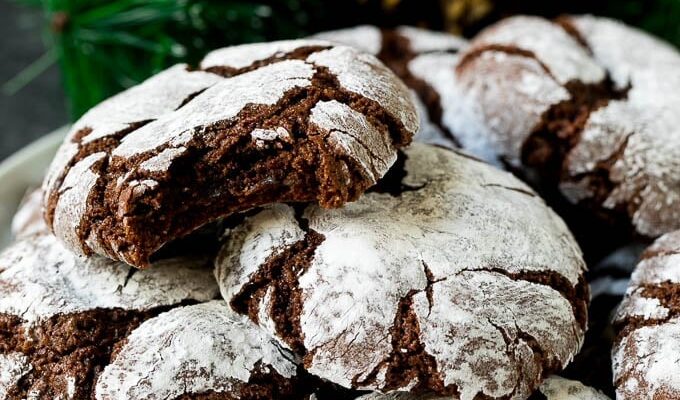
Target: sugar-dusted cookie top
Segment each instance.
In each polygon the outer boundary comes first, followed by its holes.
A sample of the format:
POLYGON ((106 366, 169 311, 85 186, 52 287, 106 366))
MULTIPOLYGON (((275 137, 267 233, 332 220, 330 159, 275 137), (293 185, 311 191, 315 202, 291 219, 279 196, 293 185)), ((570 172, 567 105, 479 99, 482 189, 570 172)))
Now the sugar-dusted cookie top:
POLYGON ((382 176, 396 159, 397 149, 409 143, 419 124, 409 91, 399 79, 373 56, 342 46, 316 40, 298 40, 236 46, 211 52, 195 70, 184 65, 175 66, 93 108, 75 124, 61 147, 44 182, 46 219, 52 232, 73 251, 87 255, 95 253, 139 267, 148 266, 149 257, 167 243, 219 217, 277 201, 312 201, 324 207, 336 207, 355 199, 382 176))
POLYGON ((216 263, 216 274, 223 296, 235 311, 248 316, 303 358, 308 372, 343 386, 387 392, 425 390, 472 399, 479 395, 496 398, 528 396, 539 384, 542 377, 565 366, 579 349, 585 328, 588 291, 583 276, 585 267, 578 247, 563 222, 528 187, 510 175, 465 155, 428 145, 414 143, 375 189, 341 209, 325 210, 316 206, 296 207, 282 204, 266 207, 229 232, 229 238, 216 263))
POLYGON ((677 368, 680 363, 680 231, 675 231, 659 238, 644 252, 633 274, 629 288, 615 318, 615 323, 618 333, 613 352, 614 382, 617 392, 617 399, 671 399, 680 397, 680 377, 677 368))
POLYGON ((101 257, 81 258, 67 250, 56 238, 43 232, 24 237, 0 254, 0 348, 4 358, 0 359, 0 393, 5 389, 7 399, 36 398, 89 398, 93 378, 96 372, 106 364, 114 345, 144 320, 170 308, 189 302, 206 302, 219 296, 208 257, 167 259, 154 263, 156 268, 140 271, 128 265, 101 257))
POLYGON ((457 122, 463 120, 461 116, 462 100, 455 89, 451 87, 451 78, 458 58, 457 53, 467 47, 467 41, 461 37, 446 33, 408 26, 402 26, 392 29, 382 29, 367 24, 354 27, 318 33, 312 37, 348 45, 375 55, 397 74, 417 95, 416 103, 420 116, 420 128, 414 139, 421 142, 452 148, 467 147, 463 140, 471 135, 471 131, 457 122), (439 60, 446 60, 446 62, 430 62, 433 58, 439 60))
POLYGON ((680 55, 676 49, 638 30, 609 19, 589 16, 570 16, 551 21, 536 17, 518 16, 494 24, 478 35, 460 57, 455 76, 460 96, 469 103, 462 122, 484 144, 485 158, 495 157, 516 167, 522 164, 539 172, 548 187, 558 188, 571 202, 581 204, 606 220, 619 222, 641 236, 653 237, 680 228, 680 181, 676 172, 680 166, 680 115, 676 112, 680 104, 680 55))
POLYGON ((302 399, 304 388, 300 388, 297 365, 294 356, 282 348, 262 330, 247 319, 229 314, 227 304, 222 301, 214 301, 175 309, 148 320, 135 329, 118 348, 110 363, 103 370, 97 379, 94 398, 101 400, 162 398, 174 399, 209 393, 220 399, 302 399))

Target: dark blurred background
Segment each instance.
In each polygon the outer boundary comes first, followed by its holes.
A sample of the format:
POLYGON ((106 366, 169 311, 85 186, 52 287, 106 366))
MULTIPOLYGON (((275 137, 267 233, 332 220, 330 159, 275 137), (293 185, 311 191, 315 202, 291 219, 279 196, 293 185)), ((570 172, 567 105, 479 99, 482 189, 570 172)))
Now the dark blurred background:
POLYGON ((680 0, 554 1, 446 0, 276 0, 268 1, 180 0, 0 0, 0 120, 4 128, 0 136, 0 160, 34 139, 78 117, 94 104, 176 62, 194 62, 210 49, 231 44, 298 37, 319 31, 366 23, 382 26, 409 24, 471 36, 485 26, 505 16, 521 13, 535 14, 553 17, 567 13, 589 13, 617 18, 646 30, 680 46, 680 0))

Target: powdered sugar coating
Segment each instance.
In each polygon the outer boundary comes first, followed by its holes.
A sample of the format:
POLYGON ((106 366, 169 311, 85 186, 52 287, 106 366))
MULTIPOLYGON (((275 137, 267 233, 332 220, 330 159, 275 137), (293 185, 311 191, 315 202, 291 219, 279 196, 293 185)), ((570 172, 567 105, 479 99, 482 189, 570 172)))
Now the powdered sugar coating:
POLYGON ((464 133, 461 139, 471 144, 474 154, 481 154, 485 160, 502 159, 516 166, 520 164, 520 155, 522 146, 544 114, 553 105, 570 98, 568 91, 545 71, 543 65, 533 58, 489 49, 465 63, 463 68, 458 70, 454 81, 449 77, 449 86, 457 85, 462 111, 460 115, 452 114, 449 124, 464 133))
POLYGON ((86 129, 90 130, 82 139, 85 143, 124 131, 133 124, 155 119, 178 108, 187 97, 208 87, 221 79, 216 75, 199 71, 187 72, 188 65, 178 64, 150 78, 141 84, 110 98, 89 111, 78 120, 69 131, 66 140, 59 150, 47 173, 43 188, 50 191, 57 190, 55 186, 61 173, 78 150, 78 145, 73 142, 76 136, 86 129))
POLYGON ((25 355, 18 353, 10 353, 6 354, 0 354, 0 398, 5 398, 12 389, 16 388, 23 376, 29 373, 32 368, 27 357, 25 355))
POLYGON ((380 103, 389 113, 397 118, 409 132, 416 132, 419 124, 416 111, 410 99, 409 92, 407 88, 401 80, 395 78, 388 68, 374 57, 368 54, 359 52, 349 47, 337 46, 330 49, 317 52, 310 55, 306 60, 318 66, 327 67, 337 78, 342 86, 348 90, 380 103), (368 76, 374 78, 369 80, 368 76))
POLYGON ((609 400, 609 397, 605 395, 601 392, 591 387, 585 386, 581 382, 570 380, 556 376, 552 376, 544 381, 541 385, 539 391, 549 400, 609 400))
POLYGON ((614 377, 617 384, 617 399, 624 400, 638 400, 662 398, 677 398, 680 394, 680 379, 677 373, 677 367, 680 363, 680 319, 675 318, 657 326, 646 326, 636 330, 624 338, 614 351, 613 358, 614 377))
POLYGON ((281 204, 273 204, 255 215, 247 218, 235 229, 224 234, 230 239, 226 241, 215 262, 216 266, 215 275, 224 298, 228 299, 238 292, 238 288, 242 287, 264 262, 272 255, 305 238, 305 233, 296 222, 294 210, 289 206, 281 204))
POLYGON ((353 27, 322 32, 312 35, 311 38, 325 40, 346 45, 376 56, 379 54, 382 48, 382 33, 379 27, 369 25, 361 25, 353 27))
MULTIPOLYGON (((548 400, 609 400, 609 397, 593 388, 586 386, 579 382, 553 375, 547 378, 541 385, 537 393, 541 394, 548 400)), ((451 398, 449 397, 442 397, 434 395, 416 395, 408 393, 399 393, 387 394, 374 393, 362 396, 356 400, 443 400, 451 398)))
POLYGON ((372 182, 375 182, 384 175, 397 158, 395 149, 387 132, 379 130, 362 114, 335 100, 318 102, 311 111, 310 122, 323 130, 329 132, 329 142, 339 147, 342 153, 355 158, 372 182))
MULTIPOLYGON (((93 109, 87 120, 75 124, 82 127, 70 134, 56 157, 44 186, 48 190, 46 203, 52 231, 72 250, 84 255, 95 253, 143 267, 149 255, 138 256, 136 252, 154 252, 164 244, 140 245, 128 237, 139 233, 138 212, 145 197, 161 203, 153 206, 153 213, 164 207, 162 199, 171 199, 176 191, 193 189, 173 186, 172 166, 180 156, 185 159, 206 147, 217 146, 208 141, 218 124, 232 124, 242 111, 257 107, 272 107, 293 91, 311 87, 314 75, 329 73, 332 79, 318 80, 315 84, 354 94, 364 106, 364 112, 381 114, 377 121, 337 101, 320 103, 314 110, 326 109, 323 129, 329 136, 330 148, 343 150, 329 157, 342 158, 336 162, 353 169, 352 162, 366 170, 366 182, 352 181, 347 185, 368 185, 382 176, 396 156, 396 147, 403 145, 417 129, 418 118, 408 90, 389 70, 373 57, 350 48, 316 40, 298 40, 238 46, 219 50, 207 56, 201 66, 207 68, 234 69, 231 73, 215 70, 211 73, 174 67, 129 92, 138 97, 150 95, 156 108, 140 107, 122 130, 103 124, 101 129, 84 124, 102 113, 125 114, 129 94, 114 98, 93 109), (166 85, 169 98, 163 105, 154 100, 161 93, 166 85), (116 211, 113 215, 102 215, 102 209, 116 211), (103 137, 114 134, 118 135, 100 143, 103 137), (100 212, 94 223, 91 213, 100 212), (194 76, 211 76, 208 81, 194 76), (116 231, 112 226, 120 226, 121 234, 116 231), (87 154, 102 147, 103 151, 87 154), (107 183, 115 178, 115 186, 107 183), (140 117, 148 109, 148 116, 140 117), (390 119, 389 124, 379 119, 390 119), (346 125, 331 126, 336 122, 346 125)), ((256 120, 251 134, 256 147, 265 150, 283 148, 272 142, 297 142, 304 133, 287 131, 288 126, 307 122, 304 116, 296 121, 281 121, 281 127, 259 127, 256 120)), ((158 227, 158 237, 169 231, 168 227, 158 227)), ((209 162, 220 163, 223 158, 214 156, 209 162)), ((225 148, 240 147, 232 142, 224 144, 225 148)), ((200 226, 209 221, 194 222, 200 226)), ((215 153, 220 149, 207 148, 215 153)), ((198 227, 186 226, 186 230, 198 227)))
POLYGON ((464 150, 490 163, 498 163, 498 155, 500 151, 500 144, 493 142, 496 136, 486 124, 484 113, 471 98, 464 96, 458 85, 455 72, 459 59, 458 55, 445 53, 421 54, 408 63, 408 69, 415 77, 422 80, 432 87, 439 94, 442 111, 441 124, 453 133, 464 150))
POLYGON ((527 16, 516 16, 504 20, 483 31, 472 41, 470 51, 489 45, 496 45, 514 47, 530 52, 547 67, 553 77, 562 85, 573 80, 581 81, 585 83, 597 83, 603 80, 606 74, 605 70, 592 59, 587 50, 582 46, 561 27, 543 18, 527 16))
MULTIPOLYGON (((676 173, 680 167, 680 116, 677 111, 680 107, 680 54, 668 45, 640 31, 608 19, 585 16, 570 18, 593 52, 593 57, 608 70, 618 88, 630 87, 626 99, 613 102, 592 114, 583 132, 581 140, 572 151, 568 161, 568 171, 578 184, 570 183, 566 190, 567 194, 584 192, 589 183, 588 179, 578 180, 577 176, 593 173, 599 162, 614 160, 608 176, 614 187, 602 204, 604 208, 628 207, 632 223, 639 233, 653 237, 680 228, 680 179, 676 173)), ((570 196, 575 200, 590 197, 590 193, 570 196)))
POLYGON ((185 106, 175 112, 146 125, 126 136, 111 155, 127 158, 150 151, 164 145, 179 146, 188 143, 195 135, 200 134, 202 128, 216 122, 233 118, 248 104, 274 105, 289 90, 296 87, 305 87, 311 85, 311 79, 314 72, 313 66, 299 60, 286 60, 259 68, 247 73, 223 80, 206 90, 185 106))
POLYGON ((52 228, 54 234, 62 240, 68 247, 73 249, 79 253, 84 253, 83 244, 80 243, 79 234, 80 223, 84 216, 87 206, 88 195, 97 182, 99 175, 91 170, 92 166, 101 161, 107 156, 103 151, 89 155, 69 170, 60 188, 61 193, 54 212, 54 217, 52 228))
POLYGON ((216 283, 207 265, 209 261, 199 258, 185 259, 181 258, 158 261, 153 269, 138 271, 129 266, 100 257, 83 259, 67 250, 52 235, 38 234, 18 241, 0 255, 0 313, 18 316, 28 325, 33 325, 58 314, 68 314, 103 308, 120 308, 128 310, 146 310, 161 306, 177 304, 185 300, 206 301, 213 299, 218 293, 216 283))
POLYGON ((428 30, 411 26, 399 26, 394 30, 399 34, 407 39, 410 51, 417 54, 435 52, 457 52, 467 46, 467 41, 461 37, 453 35, 449 33, 428 30))
POLYGON ((458 149, 459 146, 436 124, 430 119, 427 109, 415 92, 412 92, 412 98, 418 114, 419 115, 420 125, 419 129, 413 139, 419 142, 436 145, 452 149, 458 149))
POLYGON ((267 146, 276 142, 290 142, 291 136, 289 132, 285 128, 281 127, 277 127, 276 129, 264 129, 258 128, 251 131, 251 137, 258 147, 263 147, 267 146))
POLYGON ((27 193, 22 200, 18 210, 12 218, 11 227, 12 236, 17 239, 29 236, 41 232, 47 232, 48 229, 43 217, 42 213, 43 193, 41 189, 35 189, 27 193))
MULTIPOLYGON (((420 339, 428 353, 435 357, 444 385, 457 386, 462 399, 472 399, 479 393, 500 397, 506 395, 517 398, 530 393, 542 368, 532 356, 532 349, 522 337, 531 334, 554 363, 565 366, 579 347, 583 334, 569 300, 552 287, 530 282, 523 274, 555 274, 574 287, 578 285, 585 268, 578 248, 563 222, 523 183, 482 163, 452 152, 418 143, 407 149, 406 176, 402 183, 411 189, 397 195, 370 193, 339 210, 325 210, 309 205, 302 214, 310 230, 325 236, 314 252, 309 268, 300 273, 298 284, 303 300, 300 322, 304 345, 308 352, 307 369, 313 374, 338 384, 385 391, 386 366, 380 363, 391 354, 390 333, 400 301, 412 295, 413 309, 421 328, 420 339), (504 334, 509 336, 515 345, 506 345, 504 334), (360 384, 369 374, 377 378, 360 384), (495 367, 494 374, 482 365, 495 367), (432 304, 426 294, 431 289, 432 304)), ((251 262, 276 256, 295 238, 304 235, 289 206, 277 205, 246 219, 245 224, 234 229, 217 265, 217 276, 224 299, 232 299, 259 267, 251 262), (271 245, 259 247, 256 241, 264 236, 271 245)), ((259 324, 276 336, 268 321, 273 316, 260 312, 259 324)), ((266 295, 259 302, 259 310, 271 310, 266 295)), ((408 390, 416 381, 405 382, 401 389, 408 390)))
POLYGON ((297 368, 292 356, 284 352, 261 330, 247 320, 230 314, 224 301, 215 301, 206 303, 175 309, 148 320, 132 332, 112 363, 106 366, 96 383, 95 398, 99 400, 108 400, 124 398, 177 398, 185 394, 197 394, 209 392, 222 393, 233 393, 239 399, 239 385, 247 384, 253 370, 257 367, 272 371, 286 378, 295 376, 297 368))
POLYGON ((613 350, 614 379, 617 390, 617 398, 624 400, 633 399, 675 398, 680 396, 680 377, 677 373, 677 367, 680 363, 680 308, 675 298, 680 282, 680 231, 675 231, 661 237, 645 251, 632 276, 630 286, 624 299, 617 312, 616 321, 623 331, 613 350))
POLYGON ((222 48, 208 53, 200 63, 201 69, 208 69, 214 67, 224 67, 238 69, 248 67, 258 61, 266 60, 271 58, 282 57, 302 47, 330 47, 330 43, 323 40, 315 40, 306 39, 302 40, 286 40, 270 42, 247 44, 222 48))
MULTIPOLYGON (((637 233, 653 238, 680 227, 680 181, 675 172, 680 166, 680 116, 677 112, 680 104, 680 76, 676 72, 680 67, 680 54, 670 46, 640 31, 608 19, 589 16, 577 16, 564 19, 562 25, 536 17, 518 16, 501 21, 477 36, 463 57, 465 61, 459 66, 457 80, 462 97, 471 103, 469 117, 462 117, 482 137, 488 137, 501 157, 518 166, 520 153, 528 137, 538 129, 561 131, 549 133, 556 137, 541 146, 565 146, 566 153, 556 155, 564 173, 556 183, 572 203, 582 202, 620 218, 629 219, 637 233), (557 116, 544 113, 564 101, 583 109, 566 118, 562 109, 557 116), (559 125, 561 117, 573 125, 574 131, 558 127, 550 128, 551 118, 559 125), (584 106, 588 102, 578 96, 588 92, 598 101, 584 106), (505 54, 505 60, 498 59, 498 51, 505 54), (532 62, 531 75, 527 73, 532 62)), ((546 156, 547 150, 529 156, 546 156)))
MULTIPOLYGON (((401 26, 392 30, 382 31, 377 27, 366 25, 356 27, 324 32, 315 35, 312 37, 325 39, 350 46, 380 57, 384 57, 390 62, 394 64, 404 63, 410 74, 428 84, 440 98, 439 106, 443 110, 444 118, 457 117, 460 101, 447 82, 454 68, 457 57, 454 53, 466 47, 468 42, 460 37, 442 32, 437 32, 409 26, 401 26), (388 52, 395 51, 388 46, 403 46, 399 54, 382 54, 386 39, 397 43, 387 44, 388 52), (453 63, 421 63, 416 60, 440 57, 449 60, 453 59, 453 63)), ((439 120, 435 123, 429 115, 429 111, 420 98, 414 92, 413 100, 419 116, 420 127, 415 139, 421 142, 435 144, 451 148, 458 148, 456 142, 438 126, 439 120)), ((451 131, 450 127, 442 120, 444 127, 451 131)), ((466 133, 468 129, 461 129, 462 134, 466 133)))
MULTIPOLYGON (((467 46, 467 41, 460 37, 448 33, 428 30, 412 26, 399 26, 393 30, 407 41, 408 51, 415 54, 435 52, 455 52, 467 46)), ((346 45, 376 56, 382 51, 384 42, 383 33, 380 28, 370 25, 361 25, 353 27, 321 32, 310 37, 312 38, 325 40, 346 45)))

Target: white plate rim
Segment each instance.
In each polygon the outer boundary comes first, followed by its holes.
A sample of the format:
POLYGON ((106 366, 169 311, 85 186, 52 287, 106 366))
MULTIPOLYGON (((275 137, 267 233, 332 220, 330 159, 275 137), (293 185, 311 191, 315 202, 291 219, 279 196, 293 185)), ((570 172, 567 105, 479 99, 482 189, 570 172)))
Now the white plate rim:
POLYGON ((40 185, 46 169, 49 165, 58 147, 63 140, 69 127, 64 126, 40 138, 21 149, 4 160, 0 164, 0 249, 5 247, 11 242, 11 220, 21 200, 28 189, 40 185))

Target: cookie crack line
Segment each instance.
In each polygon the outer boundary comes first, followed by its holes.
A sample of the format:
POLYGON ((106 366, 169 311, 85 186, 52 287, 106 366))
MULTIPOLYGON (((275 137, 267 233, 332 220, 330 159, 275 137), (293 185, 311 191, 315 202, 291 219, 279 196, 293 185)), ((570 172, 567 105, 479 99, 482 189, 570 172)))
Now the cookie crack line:
POLYGON ((45 204, 46 206, 45 218, 49 226, 53 225, 56 205, 59 198, 62 194, 64 190, 69 188, 62 188, 65 179, 73 166, 81 160, 95 153, 105 153, 108 158, 111 150, 119 145, 121 140, 130 133, 153 121, 154 120, 145 120, 141 121, 128 123, 128 128, 116 132, 101 138, 85 143, 81 141, 93 130, 87 127, 80 129, 71 139, 71 143, 77 144, 77 151, 72 157, 56 179, 53 186, 57 190, 48 191, 45 204))
POLYGON ((313 63, 306 62, 306 60, 309 56, 315 53, 330 49, 334 46, 313 45, 315 46, 305 46, 299 47, 294 50, 290 51, 281 52, 264 59, 255 61, 249 65, 244 67, 236 68, 221 66, 215 66, 204 68, 198 68, 199 71, 212 73, 226 78, 230 78, 250 72, 268 65, 288 60, 300 60, 305 61, 307 64, 314 65, 313 63))
POLYGON ((533 51, 523 49, 517 46, 496 44, 487 44, 479 46, 472 51, 465 53, 456 66, 456 73, 463 71, 468 64, 487 52, 498 52, 531 59, 537 63, 541 68, 553 81, 558 82, 549 67, 538 58, 533 51))
POLYGON ((636 287, 634 293, 639 295, 647 299, 656 299, 667 311, 667 315, 662 318, 647 318, 640 316, 627 316, 613 323, 616 334, 616 338, 615 343, 619 343, 624 339, 635 331, 645 327, 662 325, 680 317, 680 283, 664 281, 666 282, 651 284, 643 284, 636 287))
POLYGON ((303 239, 270 256, 258 269, 242 287, 229 301, 231 308, 237 313, 248 316, 254 323, 259 323, 260 306, 265 306, 269 315, 274 324, 277 335, 297 354, 304 357, 308 352, 304 344, 304 336, 300 323, 300 319, 302 311, 302 291, 299 287, 299 279, 310 266, 315 250, 324 241, 324 235, 308 228, 305 223, 299 223, 307 233, 303 239), (270 304, 263 304, 264 298, 269 293, 270 304))
POLYGON ((587 327, 587 323, 589 290, 588 285, 583 276, 579 276, 578 283, 573 287, 568 279, 554 271, 543 270, 539 271, 525 271, 514 273, 498 267, 482 267, 480 268, 466 268, 460 270, 455 274, 481 272, 485 272, 498 274, 515 281, 523 281, 548 287, 559 293, 570 305, 575 319, 581 329, 585 331, 587 327))
POLYGON ((381 38, 382 42, 380 51, 376 56, 381 60, 415 92, 425 105, 425 110, 430 120, 458 147, 462 147, 461 143, 453 132, 442 122, 443 114, 440 95, 433 87, 424 80, 417 77, 411 72, 408 66, 409 62, 418 56, 426 54, 433 54, 442 53, 457 54, 457 50, 450 49, 446 51, 436 50, 417 53, 411 50, 410 44, 405 46, 409 39, 397 31, 381 29, 381 38))
POLYGON ((352 388, 359 388, 376 382, 378 375, 384 370, 385 381, 380 391, 392 391, 402 389, 410 385, 415 380, 416 384, 409 390, 416 393, 428 391, 432 391, 442 395, 460 396, 459 388, 454 384, 446 385, 438 369, 435 357, 428 353, 420 337, 421 330, 417 315, 413 307, 413 296, 429 289, 427 287, 419 290, 410 290, 398 303, 392 327, 390 328, 391 348, 389 355, 380 362, 362 379, 362 374, 358 374, 351 379, 352 388))
POLYGON ((74 398, 93 398, 98 371, 107 366, 111 361, 119 345, 125 342, 129 334, 144 321, 170 310, 197 302, 183 301, 172 305, 155 307, 147 311, 99 308, 71 314, 59 314, 51 317, 34 326, 26 326, 19 317, 0 313, 0 324, 6 333, 0 336, 0 346, 3 354, 17 352, 27 357, 31 369, 7 393, 8 399, 22 399, 27 397, 30 392, 49 390, 52 395, 56 396, 67 391, 66 387, 55 386, 45 387, 44 379, 49 376, 64 380, 66 372, 74 381, 75 387, 74 398), (54 366, 62 362, 67 363, 75 357, 84 368, 72 371, 61 371, 54 366), (76 329, 75 334, 68 329, 76 329), (99 330, 94 328, 101 325, 99 330))

